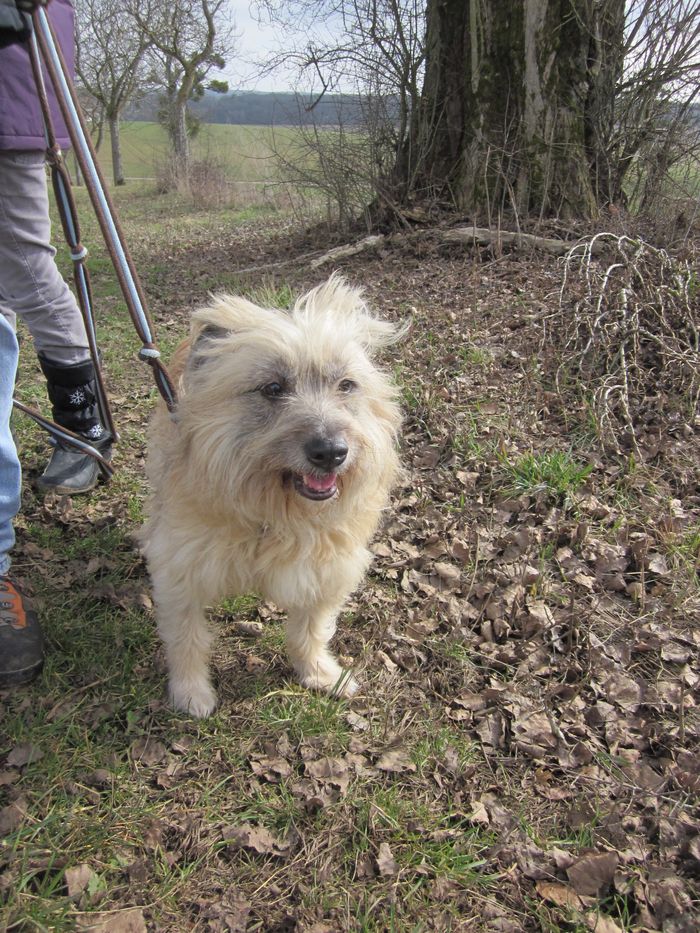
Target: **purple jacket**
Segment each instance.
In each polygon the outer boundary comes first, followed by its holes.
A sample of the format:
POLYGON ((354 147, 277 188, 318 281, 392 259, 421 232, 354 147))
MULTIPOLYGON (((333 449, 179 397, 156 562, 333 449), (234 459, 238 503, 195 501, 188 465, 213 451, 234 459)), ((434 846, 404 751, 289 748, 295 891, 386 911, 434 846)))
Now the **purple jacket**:
MULTIPOLYGON (((46 148, 42 115, 26 45, 16 43, 0 48, 0 150, 42 150, 46 148)), ((47 8, 47 13, 72 76, 74 67, 74 12, 71 0, 51 0, 47 8)), ((70 143, 50 79, 45 73, 45 80, 57 142, 63 148, 68 148, 70 143)))

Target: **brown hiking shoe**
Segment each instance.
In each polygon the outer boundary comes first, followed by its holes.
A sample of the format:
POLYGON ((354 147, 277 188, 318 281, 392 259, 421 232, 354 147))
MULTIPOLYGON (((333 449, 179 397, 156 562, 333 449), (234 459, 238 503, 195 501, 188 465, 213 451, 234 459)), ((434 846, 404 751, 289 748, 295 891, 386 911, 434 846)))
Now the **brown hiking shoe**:
POLYGON ((43 640, 37 617, 28 600, 22 593, 18 586, 8 576, 0 576, 0 688, 28 683, 40 672, 43 662, 43 640))

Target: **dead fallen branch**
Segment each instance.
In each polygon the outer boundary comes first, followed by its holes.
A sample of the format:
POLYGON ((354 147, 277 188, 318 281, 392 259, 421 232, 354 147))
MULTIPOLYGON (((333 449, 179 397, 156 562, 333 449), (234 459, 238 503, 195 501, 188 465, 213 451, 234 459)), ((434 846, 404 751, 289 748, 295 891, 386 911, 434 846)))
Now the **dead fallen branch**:
POLYGON ((554 255, 565 255, 572 246, 571 242, 519 232, 511 232, 498 229, 492 230, 488 228, 469 226, 453 228, 442 232, 442 239, 446 242, 453 242, 468 245, 512 246, 518 249, 529 250, 534 249, 544 251, 554 255))
MULTIPOLYGON (((395 244, 407 240, 414 240, 430 238, 446 243, 454 243, 466 246, 488 246, 499 248, 506 246, 519 250, 535 250, 544 251, 552 255, 563 256, 571 249, 573 242, 524 233, 490 229, 481 227, 466 226, 443 230, 435 228, 411 231, 407 234, 395 234, 390 237, 382 235, 370 235, 354 243, 336 247, 316 258, 310 264, 312 268, 317 268, 328 263, 354 256, 369 250, 375 250, 390 242, 395 244)), ((601 253, 604 248, 603 242, 594 242, 591 248, 594 255, 601 253)))
POLYGON ((382 235, 370 235, 355 243, 337 247, 334 248, 317 258, 313 260, 310 264, 312 268, 316 268, 327 263, 356 255, 367 250, 376 248, 384 244, 386 237, 382 235))

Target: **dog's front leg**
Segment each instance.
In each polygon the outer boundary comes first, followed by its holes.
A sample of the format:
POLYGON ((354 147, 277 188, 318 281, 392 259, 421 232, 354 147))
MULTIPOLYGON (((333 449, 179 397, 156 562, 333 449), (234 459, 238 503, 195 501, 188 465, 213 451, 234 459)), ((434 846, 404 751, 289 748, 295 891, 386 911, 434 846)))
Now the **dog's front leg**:
POLYGON ((359 685, 349 672, 343 669, 328 649, 328 645, 335 631, 338 608, 330 610, 322 607, 315 607, 310 610, 290 610, 286 627, 286 643, 289 656, 303 686, 341 696, 350 697, 358 691, 359 685))
POLYGON ((166 570, 153 574, 153 587, 159 633, 165 646, 169 672, 169 690, 171 702, 175 709, 186 712, 197 718, 207 717, 216 707, 217 698, 211 683, 209 669, 212 635, 209 630, 205 614, 203 601, 197 598, 191 587, 170 577, 166 570))

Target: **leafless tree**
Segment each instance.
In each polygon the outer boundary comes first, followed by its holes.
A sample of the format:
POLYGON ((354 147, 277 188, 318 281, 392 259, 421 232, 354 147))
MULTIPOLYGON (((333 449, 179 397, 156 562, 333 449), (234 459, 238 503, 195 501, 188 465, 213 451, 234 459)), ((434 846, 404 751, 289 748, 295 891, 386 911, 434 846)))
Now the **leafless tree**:
POLYGON ((140 30, 119 0, 76 0, 77 29, 76 34, 76 71, 83 88, 95 102, 100 118, 97 122, 99 132, 98 145, 101 141, 103 120, 107 121, 110 133, 114 183, 121 186, 125 182, 122 165, 119 128, 121 115, 127 103, 146 87, 146 67, 145 56, 149 43, 148 37, 140 30))
POLYGON ((516 5, 484 0, 261 0, 257 8, 285 26, 285 49, 271 64, 294 62, 319 93, 350 86, 359 90, 376 115, 383 110, 385 119, 368 121, 368 131, 375 134, 371 159, 383 167, 376 175, 375 198, 402 211, 416 198, 445 202, 471 214, 492 218, 504 211, 527 215, 592 218, 607 205, 649 207, 652 194, 674 177, 673 167, 698 152, 692 118, 700 87, 700 6, 696 0, 526 0, 516 5), (319 24, 330 24, 325 37, 319 24))
MULTIPOLYGON (((233 51, 235 38, 228 12, 227 0, 127 0, 127 4, 139 28, 147 38, 154 53, 164 89, 166 113, 164 120, 172 145, 177 173, 186 177, 189 169, 188 103, 192 96, 201 96, 206 86, 206 79, 214 69, 221 69, 233 51)), ((209 82, 217 89, 222 89, 221 83, 209 82)))
POLYGON ((317 126, 303 132, 307 149, 316 151, 320 158, 304 162, 320 167, 322 178, 316 172, 313 182, 329 192, 335 191, 343 199, 337 201, 339 214, 347 220, 347 211, 363 191, 385 206, 395 204, 397 182, 403 191, 417 168, 411 143, 419 108, 424 60, 424 0, 289 0, 285 4, 272 0, 258 0, 258 13, 283 27, 283 48, 267 62, 269 71, 284 65, 297 67, 301 87, 307 83, 306 107, 311 110, 323 96, 338 90, 351 93, 353 131, 339 124, 335 135, 322 134, 317 126), (325 169, 343 173, 344 178, 325 178, 325 169))
POLYGON ((684 192, 677 187, 683 165, 691 166, 696 176, 700 171, 700 6, 693 0, 635 0, 627 5, 624 68, 617 91, 616 121, 608 143, 611 163, 617 167, 616 194, 622 195, 624 188, 631 206, 647 212, 653 209, 660 196, 684 192))

